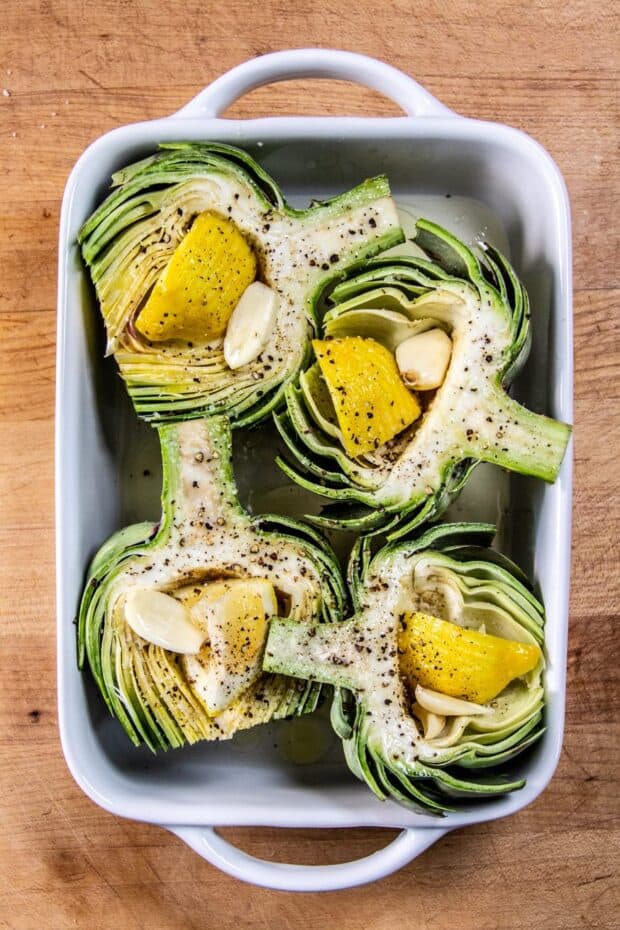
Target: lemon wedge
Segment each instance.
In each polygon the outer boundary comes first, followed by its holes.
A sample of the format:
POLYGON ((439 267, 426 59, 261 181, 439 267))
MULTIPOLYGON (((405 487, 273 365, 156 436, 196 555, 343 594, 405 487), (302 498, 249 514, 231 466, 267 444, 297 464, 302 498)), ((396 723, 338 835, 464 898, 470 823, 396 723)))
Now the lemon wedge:
POLYGON ((353 457, 363 455, 376 449, 398 434, 420 416, 421 408, 416 398, 404 385, 393 355, 383 345, 372 339, 353 336, 322 341, 314 340, 313 345, 319 366, 333 403, 346 452, 353 457))
POLYGON ((198 342, 205 342, 223 335, 232 312, 244 292, 256 277, 257 263, 253 250, 233 221, 210 211, 205 211, 197 216, 188 232, 177 247, 136 319, 135 328, 150 341, 156 342, 181 339, 198 342))
POLYGON ((461 699, 455 713, 481 713, 471 704, 483 705, 498 695, 511 681, 532 671, 540 662, 542 654, 538 645, 509 640, 462 627, 456 624, 420 612, 404 614, 398 638, 400 672, 408 683, 422 685, 422 690, 416 692, 417 702, 430 711, 445 714, 451 713, 445 696, 461 699))
POLYGON ((234 702, 261 673, 261 659, 270 618, 279 612, 274 588, 269 580, 260 579, 230 579, 206 585, 203 593, 191 606, 192 621, 206 633, 208 641, 196 656, 185 655, 182 660, 186 675, 211 716, 219 713, 234 702))

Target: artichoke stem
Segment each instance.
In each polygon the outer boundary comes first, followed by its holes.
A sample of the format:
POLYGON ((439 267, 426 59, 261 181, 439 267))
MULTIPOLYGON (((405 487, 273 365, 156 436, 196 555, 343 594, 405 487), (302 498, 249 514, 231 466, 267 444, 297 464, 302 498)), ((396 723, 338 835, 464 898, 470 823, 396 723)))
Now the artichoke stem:
POLYGON ((193 536, 199 537, 218 526, 222 527, 232 519, 237 523, 247 517, 239 504, 232 472, 230 425, 225 417, 213 417, 202 420, 191 420, 159 427, 162 453, 163 475, 162 505, 163 509, 162 533, 181 536, 188 541, 193 536))
POLYGON ((359 657, 355 649, 351 626, 355 619, 336 623, 305 623, 276 617, 271 620, 263 662, 264 671, 282 673, 354 690, 358 687, 359 657))
POLYGON ((490 412, 485 416, 481 416, 474 429, 468 431, 464 447, 467 455, 502 466, 516 472, 551 482, 556 481, 571 433, 571 427, 566 424, 528 410, 507 394, 499 385, 489 384, 488 402, 483 402, 483 408, 490 412))

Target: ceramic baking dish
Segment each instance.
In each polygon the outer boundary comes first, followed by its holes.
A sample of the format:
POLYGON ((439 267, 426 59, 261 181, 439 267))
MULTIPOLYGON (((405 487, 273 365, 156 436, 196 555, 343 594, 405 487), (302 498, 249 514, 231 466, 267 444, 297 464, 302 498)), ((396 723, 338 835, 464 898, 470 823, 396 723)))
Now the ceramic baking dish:
MULTIPOLYGON (((274 175, 293 204, 339 192, 374 174, 387 173, 396 199, 474 239, 485 236, 507 250, 528 288, 533 308, 533 348, 528 366, 518 379, 516 393, 528 406, 570 423, 572 415, 571 248, 569 206, 562 177, 548 154, 533 139, 509 127, 456 116, 408 76, 379 61, 340 51, 306 49, 276 53, 247 62, 222 76, 173 116, 119 128, 98 139, 79 159, 68 181, 63 201, 60 232, 56 446, 58 682, 60 732, 66 760, 75 780, 96 803, 118 815, 159 824, 173 831, 208 861, 244 881, 287 890, 329 890, 363 883, 385 876, 408 862, 449 830, 514 813, 537 797, 551 779, 561 747, 564 707, 571 508, 571 458, 568 454, 555 486, 481 468, 477 499, 468 491, 459 503, 459 515, 500 520, 502 547, 534 577, 547 609, 547 730, 537 746, 514 766, 527 780, 526 788, 506 797, 466 808, 441 820, 380 801, 348 772, 325 718, 310 718, 261 727, 224 744, 207 744, 156 756, 130 745, 118 724, 109 717, 88 676, 77 671, 74 619, 88 559, 102 540, 121 525, 158 515, 158 460, 152 431, 136 420, 110 362, 104 364, 98 310, 75 245, 77 230, 104 195, 113 171, 152 152, 160 141, 213 140, 237 144, 249 150, 274 175), (219 116, 243 93, 270 82, 307 77, 338 78, 370 86, 396 101, 407 115, 397 118, 284 117, 239 121, 219 116), (260 861, 231 846, 213 827, 232 824, 289 827, 401 827, 395 841, 367 858, 343 864, 313 867, 260 861), (314 746, 311 761, 300 764, 295 743, 314 746)), ((257 495, 245 476, 245 493, 257 495)))

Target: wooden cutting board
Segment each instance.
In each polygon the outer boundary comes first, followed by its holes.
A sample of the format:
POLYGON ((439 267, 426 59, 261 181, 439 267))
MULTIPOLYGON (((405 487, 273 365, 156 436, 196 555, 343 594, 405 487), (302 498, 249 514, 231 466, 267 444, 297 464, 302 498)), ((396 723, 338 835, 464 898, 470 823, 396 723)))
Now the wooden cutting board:
MULTIPOLYGON (((0 929, 179 930, 186 928, 285 928, 482 930, 608 928, 620 926, 618 886, 619 839, 618 606, 620 601, 618 527, 620 257, 615 229, 619 210, 617 6, 579 0, 517 3, 464 0, 436 2, 317 0, 313 3, 126 0, 1 0, 0 5, 0 591, 0 929), (311 45, 343 47, 382 58, 412 74, 449 107, 463 114, 510 123, 530 133, 549 149, 566 177, 573 205, 575 257, 576 439, 575 533, 566 743, 556 778, 536 803, 513 818, 450 834, 406 869, 374 886, 321 896, 280 894, 246 886, 216 871, 166 831, 113 818, 88 800, 74 784, 62 758, 57 731, 54 644, 53 437, 56 247, 60 199, 68 171, 85 146, 102 132, 122 124, 172 113, 221 72, 250 57, 280 48, 311 45)), ((233 830, 223 832, 238 845, 262 857, 301 862, 336 862, 368 853, 391 837, 391 831, 233 830)), ((396 108, 374 93, 341 84, 306 82, 259 90, 233 107, 237 116, 273 113, 394 114, 396 108)))

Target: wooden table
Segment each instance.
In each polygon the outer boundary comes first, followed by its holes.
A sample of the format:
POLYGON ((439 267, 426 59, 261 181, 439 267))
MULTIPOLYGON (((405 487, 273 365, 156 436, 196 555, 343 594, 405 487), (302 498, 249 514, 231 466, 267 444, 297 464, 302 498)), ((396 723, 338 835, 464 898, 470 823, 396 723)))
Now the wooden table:
MULTIPOLYGON (((0 3, 0 217, 1 596, 0 755, 0 927, 15 930, 110 930, 255 927, 287 928, 480 930, 610 928, 619 926, 618 683, 619 578, 618 518, 620 257, 614 232, 619 208, 617 30, 611 5, 578 0, 516 3, 449 0, 428 3, 321 0, 305 5, 272 0, 111 2, 4 0, 0 3), (212 868, 166 831, 113 818, 90 802, 72 781, 61 755, 56 722, 53 509, 53 414, 57 219, 64 182, 75 159, 89 142, 112 126, 171 113, 226 68, 257 54, 302 45, 337 46, 372 54, 409 71, 450 107, 464 114, 511 123, 534 135, 556 158, 570 187, 574 218, 576 359, 576 494, 567 732, 561 764, 547 792, 514 818, 450 834, 403 871, 374 886, 322 896, 280 894, 242 885, 212 868)), ((364 830, 316 831, 225 830, 236 843, 261 856, 306 862, 331 862, 359 856, 386 842, 387 835, 364 830)), ((375 94, 339 84, 289 85, 258 91, 233 108, 238 116, 262 113, 394 113, 394 107, 375 94)))

